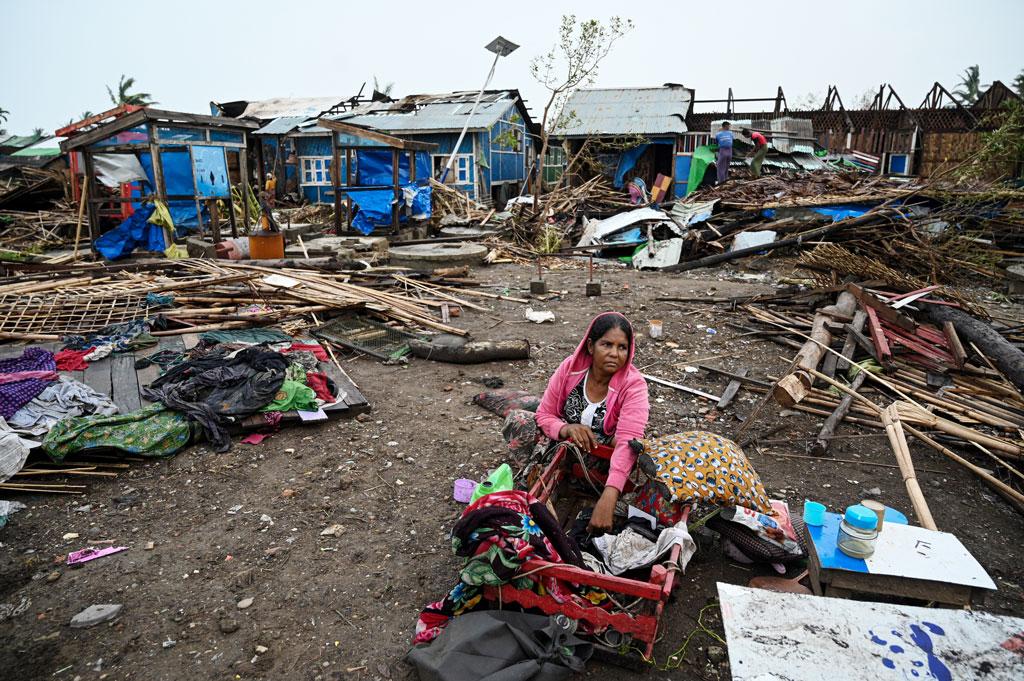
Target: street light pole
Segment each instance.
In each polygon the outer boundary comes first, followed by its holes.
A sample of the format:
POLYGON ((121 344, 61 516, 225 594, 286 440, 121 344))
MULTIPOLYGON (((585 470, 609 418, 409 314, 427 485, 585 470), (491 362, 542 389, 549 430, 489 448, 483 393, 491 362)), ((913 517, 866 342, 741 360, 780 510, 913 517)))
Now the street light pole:
POLYGON ((484 48, 494 53, 495 57, 486 79, 475 99, 464 126, 446 163, 440 178, 441 183, 445 182, 467 132, 469 125, 486 89, 492 79, 499 58, 510 54, 517 49, 518 45, 499 36, 484 48))

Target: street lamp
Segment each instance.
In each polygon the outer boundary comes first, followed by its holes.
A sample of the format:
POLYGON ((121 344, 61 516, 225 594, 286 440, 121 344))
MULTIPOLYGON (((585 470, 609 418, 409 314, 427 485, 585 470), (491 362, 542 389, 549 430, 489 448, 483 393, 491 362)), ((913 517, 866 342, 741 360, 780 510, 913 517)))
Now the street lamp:
POLYGON ((440 179, 441 184, 445 182, 461 145, 467 132, 470 122, 478 106, 483 94, 490 82, 494 74, 499 57, 509 55, 520 46, 502 37, 498 36, 484 48, 496 55, 485 81, 479 92, 467 117, 466 122, 454 147, 446 163, 440 179))

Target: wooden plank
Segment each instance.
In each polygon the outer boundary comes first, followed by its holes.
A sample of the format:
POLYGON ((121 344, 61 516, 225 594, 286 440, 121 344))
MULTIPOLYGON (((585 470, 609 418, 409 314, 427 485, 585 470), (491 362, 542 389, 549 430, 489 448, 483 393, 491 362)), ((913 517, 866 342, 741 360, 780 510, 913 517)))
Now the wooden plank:
POLYGON ((744 378, 749 371, 747 368, 740 368, 737 373, 737 378, 730 381, 717 404, 717 408, 725 408, 732 402, 739 390, 741 385, 740 379, 744 378))
POLYGON ((743 369, 739 372, 735 373, 698 363, 697 367, 705 371, 721 375, 744 384, 754 385, 765 388, 772 388, 772 383, 758 379, 747 377, 748 369, 743 369))
POLYGON ((847 291, 856 297, 863 307, 867 310, 873 310, 878 317, 894 325, 911 332, 915 331, 917 327, 916 322, 906 315, 892 308, 873 294, 852 283, 847 285, 847 291))
MULTIPOLYGON (((142 351, 136 353, 136 357, 148 356, 157 352, 165 350, 169 350, 177 352, 184 352, 185 348, 181 336, 160 337, 157 347, 148 349, 144 355, 142 351)), ((148 385, 160 375, 160 369, 159 365, 154 364, 136 371, 137 377, 137 385, 141 388, 148 385)), ((142 398, 142 404, 147 405, 152 403, 142 398)))
POLYGON ((966 353, 953 324, 950 320, 943 323, 943 331, 947 341, 950 350, 958 369, 963 369, 966 359, 966 353))
POLYGON ((876 350, 880 362, 884 365, 889 363, 892 358, 892 353, 877 315, 877 311, 869 306, 866 310, 868 319, 868 325, 871 341, 876 350))
MULTIPOLYGON (((321 362, 320 365, 322 370, 336 385, 345 395, 344 404, 349 411, 353 415, 370 411, 371 406, 365 397, 346 375, 332 362, 321 362)), ((324 407, 325 411, 332 411, 329 407, 324 407)), ((338 407, 334 411, 341 411, 338 407)))
POLYGON ((97 361, 90 362, 84 373, 84 382, 96 391, 102 394, 110 396, 112 388, 111 377, 111 358, 105 358, 97 361))
POLYGON ((142 405, 139 389, 138 376, 134 368, 134 357, 130 352, 111 356, 111 370, 112 398, 121 413, 128 413, 141 409, 142 405))

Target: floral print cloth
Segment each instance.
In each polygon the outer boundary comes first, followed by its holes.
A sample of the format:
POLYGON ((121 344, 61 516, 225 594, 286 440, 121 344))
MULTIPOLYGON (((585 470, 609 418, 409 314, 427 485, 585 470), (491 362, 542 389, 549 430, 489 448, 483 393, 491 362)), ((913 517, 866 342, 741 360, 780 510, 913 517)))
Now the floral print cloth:
POLYGON ((774 513, 760 478, 739 446, 730 440, 706 431, 689 431, 653 439, 635 440, 631 444, 642 456, 638 457, 642 469, 666 497, 675 502, 702 500, 722 507, 741 506, 769 514, 774 513))
MULTIPOLYGON (((52 379, 30 378, 0 384, 0 416, 8 420, 23 406, 32 400, 57 378, 54 374, 52 379)), ((57 371, 53 353, 39 347, 28 347, 19 357, 0 360, 0 374, 9 374, 34 371, 43 371, 52 372, 57 371)))
POLYGON ((518 577, 519 569, 527 560, 535 558, 557 563, 569 563, 583 568, 583 560, 578 548, 564 533, 545 505, 525 492, 513 490, 485 495, 466 509, 452 532, 452 545, 454 553, 465 558, 459 582, 444 599, 430 604, 420 613, 413 641, 414 645, 426 644, 435 638, 453 617, 473 609, 482 601, 482 587, 509 584, 520 589, 534 589, 561 602, 576 600, 581 604, 601 604, 607 600, 607 593, 585 587, 578 593, 569 591, 555 579, 543 576, 543 572, 525 577, 518 577))
POLYGON ((193 428, 186 415, 170 410, 159 404, 154 404, 139 410, 125 414, 109 416, 87 416, 71 418, 58 422, 46 436, 42 444, 44 450, 54 461, 60 462, 71 453, 101 449, 114 449, 143 456, 161 457, 173 455, 189 444, 193 435, 193 428))

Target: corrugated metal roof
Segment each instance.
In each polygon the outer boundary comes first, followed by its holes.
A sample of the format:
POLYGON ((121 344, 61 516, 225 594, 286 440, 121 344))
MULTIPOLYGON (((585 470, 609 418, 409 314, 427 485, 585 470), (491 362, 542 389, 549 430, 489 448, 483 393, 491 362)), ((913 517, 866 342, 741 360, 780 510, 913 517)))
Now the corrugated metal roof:
MULTIPOLYGON (((413 95, 396 102, 370 105, 358 110, 327 117, 355 125, 370 127, 388 133, 402 133, 448 131, 460 131, 465 125, 476 96, 476 92, 458 92, 445 95, 413 95)), ((485 93, 480 103, 469 122, 469 130, 487 129, 496 123, 515 100, 507 91, 485 93)))
POLYGON ((692 93, 688 88, 680 86, 649 88, 616 88, 577 90, 568 100, 553 133, 559 137, 575 137, 599 135, 624 135, 637 134, 644 135, 677 134, 687 132, 685 117, 690 105, 692 93))
POLYGON ((314 117, 344 101, 347 98, 340 96, 332 96, 328 97, 278 98, 248 102, 240 117, 264 120, 286 117, 301 116, 305 118, 314 117))
POLYGON ((48 137, 39 140, 33 144, 11 154, 11 156, 24 157, 34 157, 57 156, 61 155, 60 144, 60 138, 54 137, 48 137))
POLYGON ((286 116, 275 119, 257 130, 252 134, 261 135, 283 135, 287 134, 304 122, 309 119, 309 116, 286 116))

